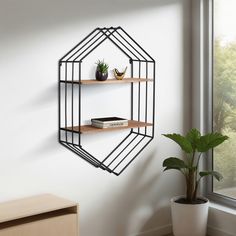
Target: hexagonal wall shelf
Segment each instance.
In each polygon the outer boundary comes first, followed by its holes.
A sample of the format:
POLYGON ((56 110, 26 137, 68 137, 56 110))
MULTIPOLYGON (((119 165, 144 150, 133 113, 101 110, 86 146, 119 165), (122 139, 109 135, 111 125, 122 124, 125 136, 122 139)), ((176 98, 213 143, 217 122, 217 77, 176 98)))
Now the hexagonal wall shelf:
POLYGON ((120 175, 154 138, 155 110, 155 61, 122 27, 112 27, 108 28, 96 28, 64 56, 59 60, 59 142, 64 146, 94 166, 100 168, 116 175, 120 175), (129 121, 126 127, 105 128, 103 129, 94 127, 89 124, 84 124, 81 117, 82 113, 82 94, 83 86, 103 86, 100 84, 106 84, 110 86, 117 86, 121 85, 130 87, 130 117, 126 117, 129 121), (86 57, 107 40, 120 50, 129 59, 128 73, 129 75, 122 80, 117 80, 113 78, 109 78, 105 81, 98 81, 94 79, 82 78, 81 71, 83 63, 86 59, 86 57), (102 159, 94 156, 91 152, 82 146, 83 134, 94 135, 103 132, 120 132, 125 129, 129 132, 121 141, 117 141, 117 145, 102 159))

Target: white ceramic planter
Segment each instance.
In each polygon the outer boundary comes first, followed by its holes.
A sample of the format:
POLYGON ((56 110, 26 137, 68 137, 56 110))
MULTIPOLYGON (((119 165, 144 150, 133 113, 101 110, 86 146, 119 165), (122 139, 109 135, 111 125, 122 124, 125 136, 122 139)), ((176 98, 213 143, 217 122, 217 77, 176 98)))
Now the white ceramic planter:
POLYGON ((201 199, 206 200, 206 202, 201 204, 186 204, 176 203, 175 201, 183 197, 184 196, 178 196, 180 197, 175 197, 171 199, 171 208, 173 231, 174 236, 206 236, 208 213, 209 202, 207 198, 200 197, 201 199))

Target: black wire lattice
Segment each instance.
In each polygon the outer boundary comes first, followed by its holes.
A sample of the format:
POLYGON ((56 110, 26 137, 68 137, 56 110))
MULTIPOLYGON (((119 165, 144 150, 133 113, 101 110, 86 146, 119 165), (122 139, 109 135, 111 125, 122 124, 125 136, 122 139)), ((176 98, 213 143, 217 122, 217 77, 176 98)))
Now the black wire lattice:
MULTIPOLYGON (((80 42, 59 60, 59 75, 58 90, 59 112, 59 141, 62 145, 76 154, 94 166, 100 168, 116 175, 120 175, 135 159, 154 138, 155 114, 155 61, 122 27, 111 27, 109 28, 96 28, 80 42), (81 72, 83 62, 87 56, 91 53, 106 40, 108 40, 121 51, 124 55, 128 57, 130 65, 130 79, 128 84, 130 84, 130 120, 129 133, 106 157, 101 160, 95 157, 82 147, 82 138, 85 128, 81 120, 82 111, 81 106, 82 87, 87 85, 82 77, 81 72)), ((87 130, 90 127, 86 126, 87 130)))

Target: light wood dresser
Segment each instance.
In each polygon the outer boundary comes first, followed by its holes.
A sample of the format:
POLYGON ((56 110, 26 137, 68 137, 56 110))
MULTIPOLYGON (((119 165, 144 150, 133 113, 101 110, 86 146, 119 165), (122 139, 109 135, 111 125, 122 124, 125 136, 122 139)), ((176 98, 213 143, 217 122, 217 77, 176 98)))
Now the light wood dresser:
POLYGON ((78 205, 71 201, 48 194, 43 194, 45 195, 40 195, 22 199, 3 203, 0 203, 0 236, 79 236, 78 221, 78 205))

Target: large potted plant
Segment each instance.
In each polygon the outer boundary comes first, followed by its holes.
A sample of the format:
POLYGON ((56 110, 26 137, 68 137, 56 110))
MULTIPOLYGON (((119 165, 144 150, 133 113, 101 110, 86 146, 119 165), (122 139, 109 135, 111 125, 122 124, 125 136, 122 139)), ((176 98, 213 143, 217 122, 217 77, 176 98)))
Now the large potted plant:
POLYGON ((186 195, 175 197, 171 199, 171 209, 173 230, 174 236, 205 236, 206 232, 208 213, 208 206, 209 202, 208 199, 198 195, 198 189, 200 181, 203 177, 212 176, 219 181, 223 178, 221 174, 212 170, 205 170, 203 171, 199 170, 199 163, 203 154, 216 147, 229 138, 219 133, 210 133, 203 135, 196 129, 191 129, 185 137, 179 134, 164 134, 164 136, 176 142, 185 153, 183 160, 176 157, 170 157, 164 160, 163 167, 165 167, 164 171, 172 169, 177 170, 184 176, 186 184, 186 195))

